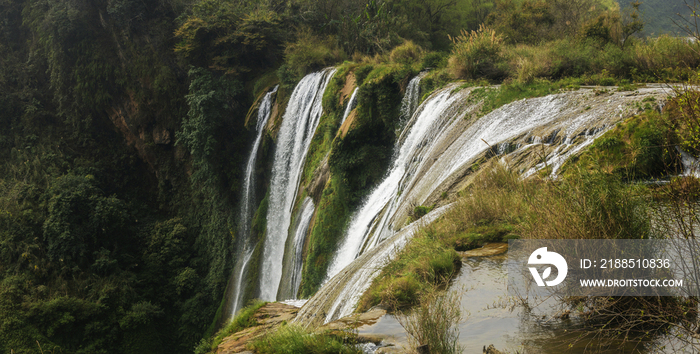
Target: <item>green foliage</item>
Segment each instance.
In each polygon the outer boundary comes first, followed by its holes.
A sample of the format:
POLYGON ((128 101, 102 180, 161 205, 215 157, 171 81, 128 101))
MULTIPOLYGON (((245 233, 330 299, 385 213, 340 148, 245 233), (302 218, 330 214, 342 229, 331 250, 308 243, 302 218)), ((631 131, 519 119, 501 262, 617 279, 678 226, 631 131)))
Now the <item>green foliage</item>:
POLYGON ((310 296, 316 291, 325 278, 328 265, 332 259, 330 257, 333 253, 344 232, 346 224, 350 214, 348 188, 346 182, 333 173, 331 178, 323 192, 314 224, 309 236, 309 244, 302 271, 302 283, 299 290, 299 296, 302 298, 310 296))
POLYGON ((624 179, 630 180, 651 178, 665 176, 668 172, 676 168, 677 160, 676 150, 667 148, 675 144, 676 137, 668 123, 667 112, 663 117, 654 110, 649 110, 642 114, 631 118, 619 124, 594 142, 591 147, 576 160, 563 167, 564 174, 574 162, 579 166, 591 170, 597 170, 614 174, 624 179))
POLYGON ((189 108, 187 120, 183 121, 182 129, 178 134, 178 143, 184 145, 194 157, 198 165, 204 165, 207 158, 211 156, 216 143, 215 134, 223 122, 222 115, 229 107, 229 101, 240 89, 238 83, 214 76, 210 71, 200 68, 192 68, 189 72, 191 82, 189 92, 186 98, 189 108))
POLYGON ((243 75, 255 69, 273 66, 281 55, 281 44, 285 37, 283 33, 280 16, 275 12, 262 7, 257 7, 253 4, 243 4, 233 1, 204 0, 195 2, 190 12, 184 19, 181 25, 175 32, 175 36, 180 40, 174 50, 181 54, 193 65, 203 67, 210 67, 216 70, 232 75, 243 75))
POLYGON ((81 177, 68 175, 57 179, 54 185, 47 191, 48 203, 48 214, 46 220, 43 224, 43 233, 49 259, 54 262, 58 262, 68 269, 77 266, 84 269, 89 266, 93 267, 98 273, 109 274, 117 265, 109 260, 109 250, 114 250, 115 246, 124 241, 122 234, 130 232, 125 227, 128 214, 124 203, 118 199, 105 197, 94 185, 90 177, 81 177), (97 250, 101 250, 102 257, 98 257, 97 250))
POLYGON ((555 17, 550 6, 547 2, 526 0, 519 4, 511 0, 505 0, 503 1, 496 1, 496 10, 492 12, 486 20, 486 23, 505 38, 509 43, 537 43, 547 39, 551 36, 551 28, 555 22, 555 17))
POLYGON ((434 206, 424 206, 418 205, 410 212, 409 213, 409 217, 414 221, 419 219, 424 216, 432 210, 434 206))
POLYGON ((299 326, 293 325, 284 325, 275 331, 255 340, 249 345, 256 353, 267 354, 295 354, 299 353, 320 354, 361 354, 362 350, 353 346, 345 345, 342 338, 336 334, 311 333, 299 326))
POLYGON ((458 78, 473 79, 480 77, 495 78, 500 75, 497 65, 501 59, 501 52, 503 48, 503 36, 497 35, 495 31, 482 25, 478 30, 469 32, 465 31, 455 38, 451 38, 454 44, 452 55, 449 60, 449 66, 454 76, 458 78))
POLYGON ((312 33, 310 29, 304 28, 298 32, 298 37, 296 42, 288 44, 285 49, 285 65, 296 74, 297 81, 310 72, 315 71, 342 61, 345 53, 334 47, 334 42, 332 37, 328 37, 324 39, 312 33))
POLYGON ((447 62, 449 55, 444 52, 430 52, 425 54, 421 63, 421 69, 433 68, 431 69, 443 68, 447 66, 447 62))
POLYGON ((423 51, 421 47, 415 44, 411 41, 407 41, 401 45, 396 47, 391 51, 390 56, 390 60, 395 63, 409 65, 417 62, 421 59, 423 51))
POLYGON ((669 109, 670 121, 675 132, 678 136, 680 141, 681 147, 695 156, 700 156, 700 95, 695 89, 686 89, 680 93, 677 99, 673 101, 669 109))
POLYGON ((361 197, 368 186, 376 182, 383 175, 386 168, 395 137, 394 132, 398 122, 401 97, 398 90, 398 82, 412 76, 414 72, 391 66, 377 66, 363 79, 363 83, 358 92, 358 100, 354 128, 349 131, 343 139, 338 139, 334 141, 329 161, 332 174, 343 176, 351 193, 349 203, 354 203, 361 197))

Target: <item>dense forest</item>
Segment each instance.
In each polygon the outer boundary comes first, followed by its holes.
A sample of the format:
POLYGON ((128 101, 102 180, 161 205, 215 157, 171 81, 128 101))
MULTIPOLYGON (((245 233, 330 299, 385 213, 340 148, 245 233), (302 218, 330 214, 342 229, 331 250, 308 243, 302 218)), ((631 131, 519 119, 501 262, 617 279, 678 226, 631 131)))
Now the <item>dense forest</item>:
MULTIPOLYGON (((607 84, 690 80, 700 60, 696 49, 670 37, 644 38, 642 34, 683 33, 668 20, 688 8, 682 0, 622 4, 593 0, 318 0, 112 0, 101 2, 82 0, 0 0, 0 301, 0 351, 7 353, 190 353, 203 336, 212 335, 222 314, 223 298, 232 266, 236 233, 235 211, 242 167, 252 139, 245 123, 249 108, 262 91, 277 82, 287 92, 308 72, 347 61, 360 63, 391 62, 397 65, 392 81, 403 82, 423 68, 440 68, 427 82, 435 87, 449 80, 461 79, 491 83, 524 83, 582 78, 581 83, 607 84), (419 69, 408 65, 420 57, 419 69)), ((361 181, 352 192, 373 181, 361 181)), ((309 284, 307 293, 319 285, 309 284)))

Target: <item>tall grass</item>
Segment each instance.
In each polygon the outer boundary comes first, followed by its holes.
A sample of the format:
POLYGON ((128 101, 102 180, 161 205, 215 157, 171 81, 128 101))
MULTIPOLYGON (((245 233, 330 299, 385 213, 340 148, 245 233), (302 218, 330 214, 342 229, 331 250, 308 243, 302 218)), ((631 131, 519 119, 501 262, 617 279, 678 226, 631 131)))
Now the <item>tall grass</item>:
POLYGON ((649 237, 649 226, 644 194, 636 187, 624 184, 617 176, 601 173, 577 172, 560 181, 530 180, 522 181, 517 174, 499 165, 482 173, 476 180, 458 206, 445 216, 446 221, 441 222, 442 232, 462 232, 478 224, 492 224, 507 222, 516 225, 516 233, 527 239, 614 239, 645 238, 649 237))
POLYGON ((452 55, 449 59, 448 64, 455 77, 467 79, 475 79, 478 77, 494 77, 498 76, 498 69, 496 65, 500 60, 504 39, 492 29, 488 28, 482 24, 478 30, 469 32, 462 30, 461 34, 455 38, 450 37, 454 45, 452 55))
POLYGON ((459 335, 458 324, 464 319, 460 307, 461 294, 455 291, 444 294, 434 292, 426 296, 419 306, 410 311, 399 313, 397 317, 399 322, 409 335, 409 341, 414 348, 420 346, 427 347, 430 353, 452 354, 463 352, 458 343, 459 335))
POLYGON ((459 36, 452 39, 454 44, 448 66, 454 78, 470 80, 485 79, 495 81, 529 83, 536 79, 559 80, 565 78, 578 78, 585 84, 606 85, 616 85, 623 79, 638 82, 679 82, 686 81, 700 65, 700 56, 697 55, 700 45, 681 38, 665 36, 643 40, 630 40, 630 45, 620 46, 611 42, 605 43, 588 38, 568 37, 538 44, 528 44, 506 45, 498 33, 482 26, 478 31, 464 32, 459 36))
POLYGON ((405 309, 417 305, 423 296, 448 283, 457 271, 461 263, 460 258, 446 238, 438 238, 436 234, 427 228, 414 237, 410 243, 386 266, 361 298, 358 305, 358 311, 363 311, 381 303, 392 309, 405 309))

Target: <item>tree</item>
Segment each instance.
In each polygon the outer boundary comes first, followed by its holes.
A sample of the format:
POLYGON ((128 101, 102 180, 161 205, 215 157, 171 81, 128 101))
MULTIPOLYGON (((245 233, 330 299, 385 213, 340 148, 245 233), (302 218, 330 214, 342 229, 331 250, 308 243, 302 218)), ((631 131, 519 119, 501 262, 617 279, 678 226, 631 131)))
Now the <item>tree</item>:
MULTIPOLYGON (((700 0, 682 0, 688 10, 688 14, 677 13, 676 18, 672 20, 675 26, 679 28, 684 33, 695 41, 696 44, 700 42, 700 0)), ((690 46, 696 53, 700 54, 700 51, 697 45, 692 45, 690 46)))

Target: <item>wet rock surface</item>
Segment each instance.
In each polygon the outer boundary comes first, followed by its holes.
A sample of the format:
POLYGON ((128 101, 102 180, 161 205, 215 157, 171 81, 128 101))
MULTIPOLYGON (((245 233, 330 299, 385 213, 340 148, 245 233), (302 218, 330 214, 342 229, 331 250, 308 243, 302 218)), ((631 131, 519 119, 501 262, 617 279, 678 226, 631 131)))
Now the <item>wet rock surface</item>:
POLYGON ((471 257, 485 257, 492 256, 505 253, 508 249, 508 243, 489 243, 480 248, 470 250, 462 252, 459 252, 460 256, 464 258, 471 257))

